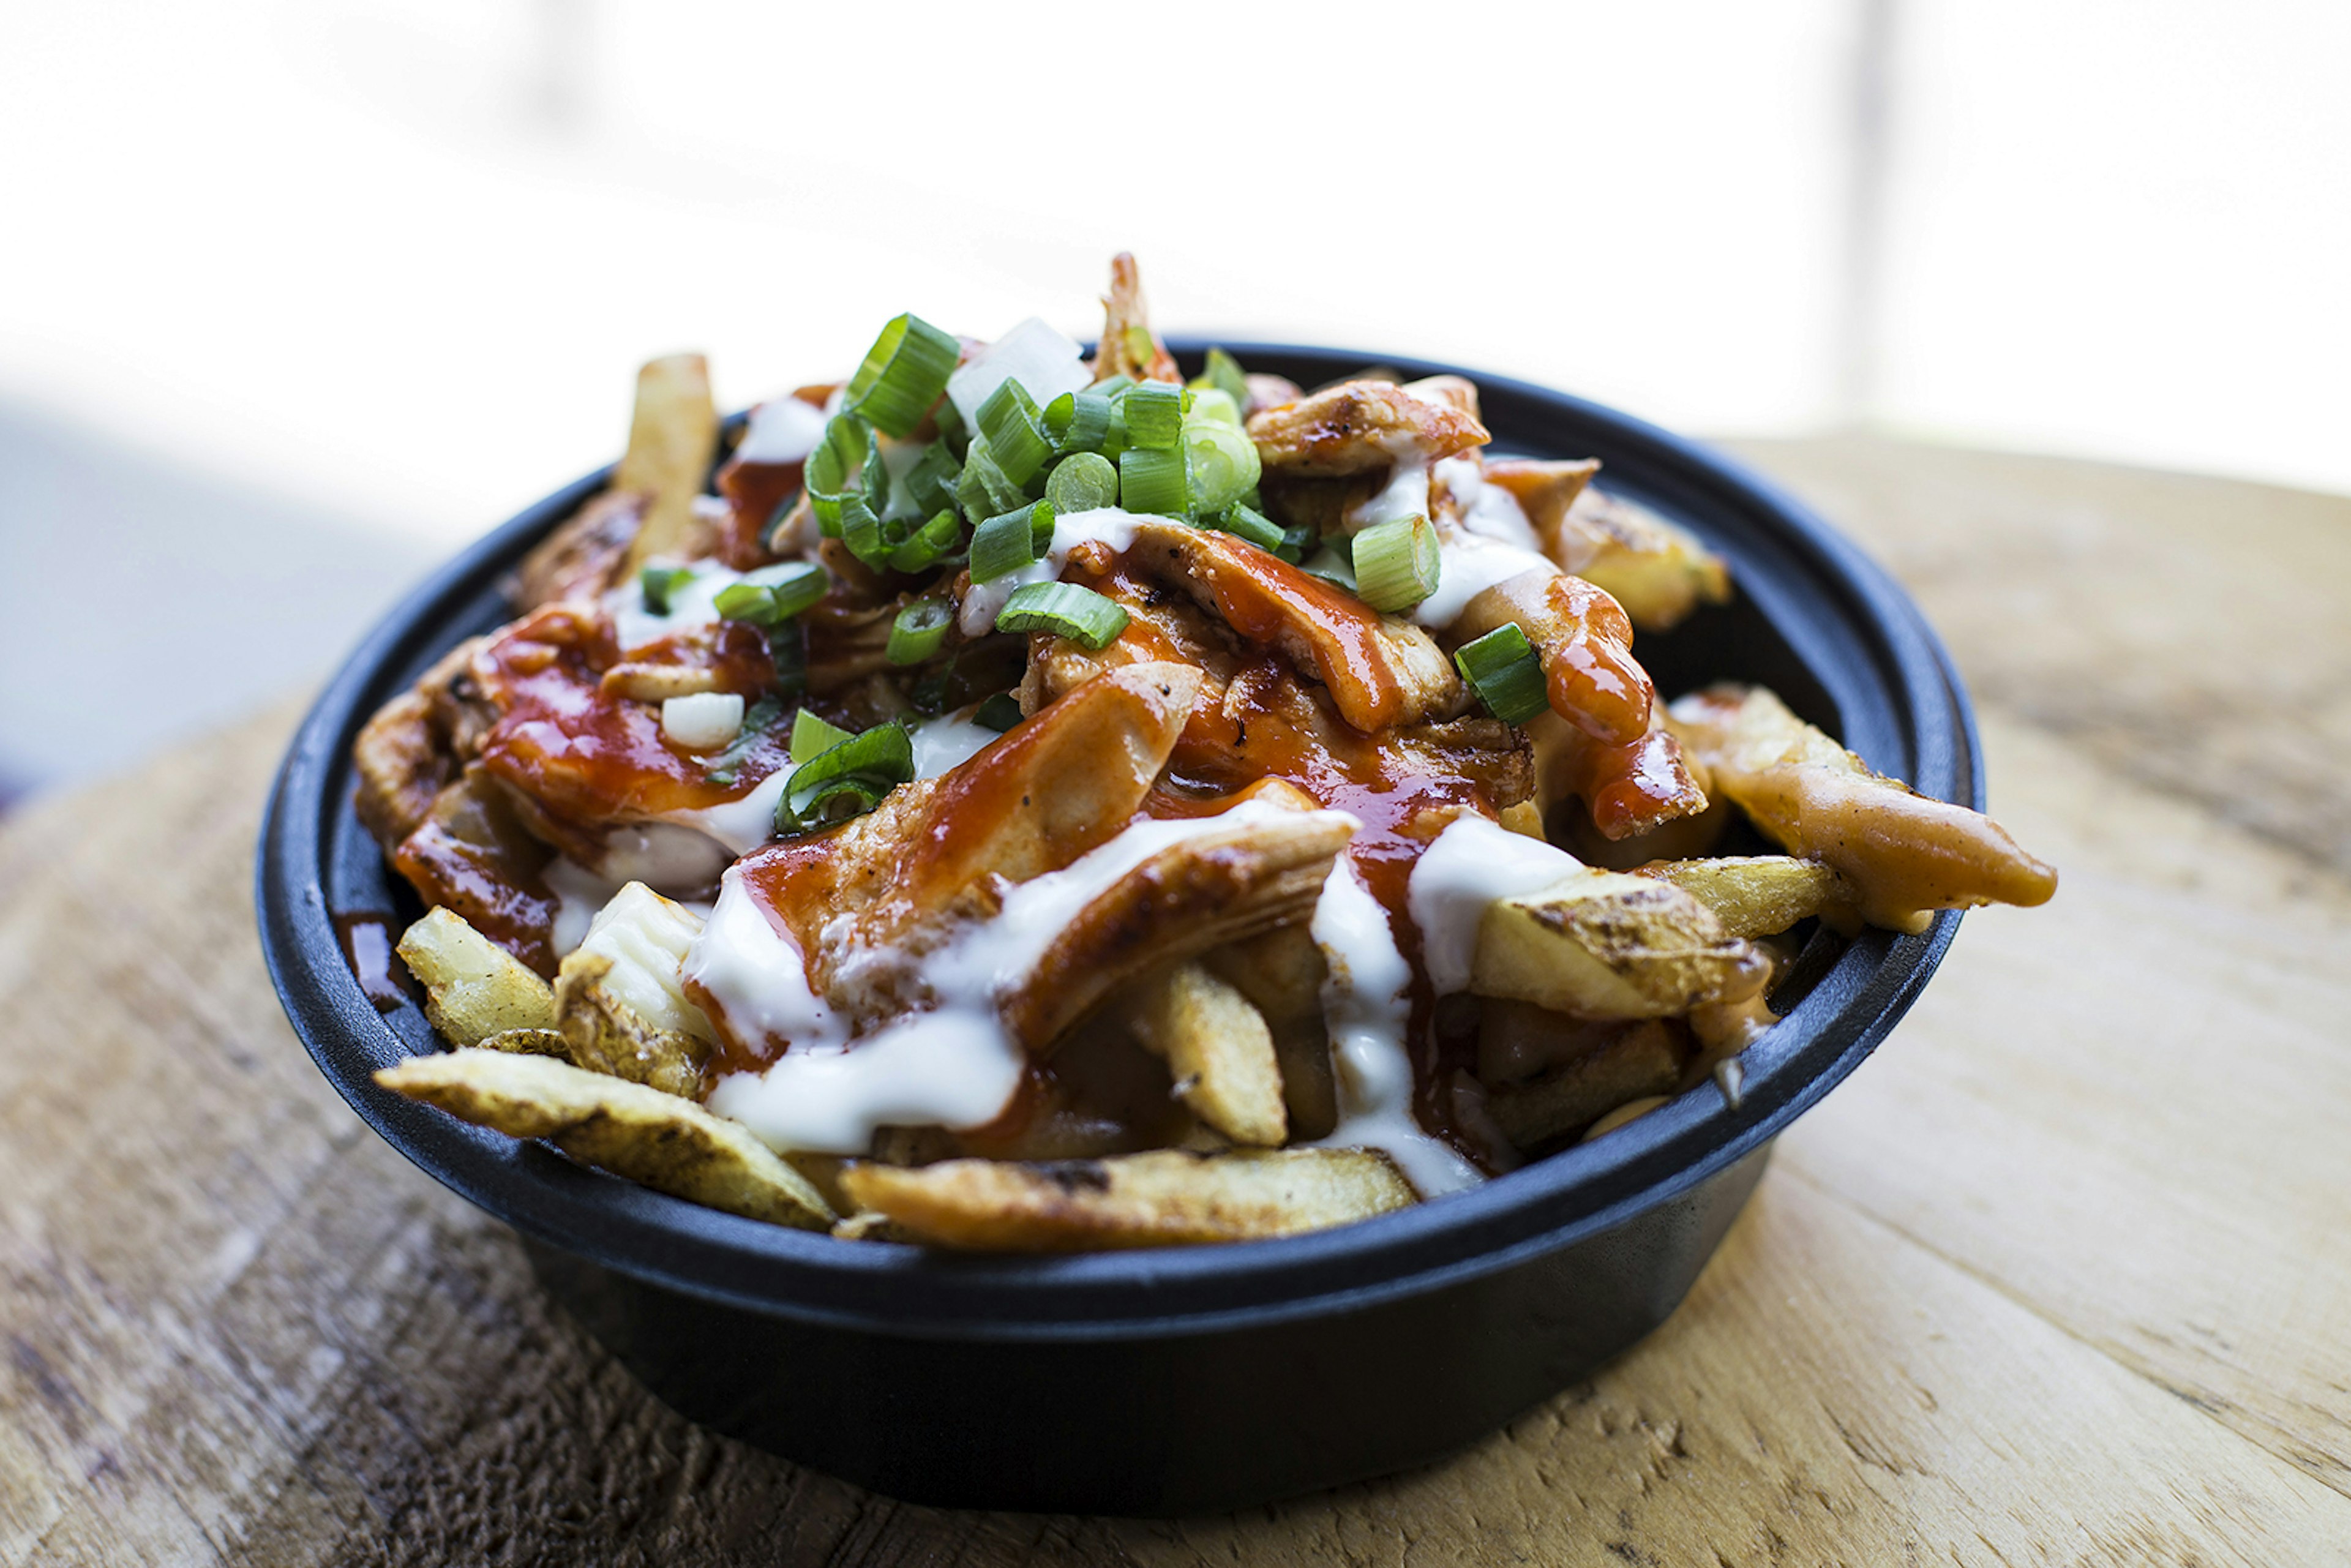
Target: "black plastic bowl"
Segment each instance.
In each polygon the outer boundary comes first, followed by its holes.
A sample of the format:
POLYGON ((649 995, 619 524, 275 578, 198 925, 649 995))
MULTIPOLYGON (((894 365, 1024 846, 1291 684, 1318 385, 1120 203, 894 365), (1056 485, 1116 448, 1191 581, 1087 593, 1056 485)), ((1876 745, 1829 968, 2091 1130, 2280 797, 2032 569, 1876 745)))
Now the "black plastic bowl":
MULTIPOLYGON (((415 1007, 379 1015, 345 964, 332 915, 415 908, 351 812, 350 744, 366 717, 457 641, 507 619, 498 584, 529 546, 605 482, 597 474, 550 496, 464 552, 368 636, 316 703, 287 758, 263 828, 257 876, 263 947, 289 1018, 323 1072, 366 1120, 417 1166, 521 1233, 543 1282, 667 1404, 719 1430, 901 1499, 944 1505, 1148 1514, 1235 1509, 1440 1458, 1593 1372, 1671 1313, 1760 1178, 1772 1136, 1855 1068, 1908 1007, 1952 940, 1959 916, 1942 914, 1924 936, 1818 936, 1799 967, 1810 987, 1787 1018, 1745 1053, 1739 1104, 1708 1083, 1619 1131, 1473 1190, 1351 1227, 1281 1240, 1051 1259, 950 1256, 785 1230, 658 1195, 379 1090, 371 1072, 438 1043, 415 1007)), ((1980 761, 1967 700, 1940 647, 1901 590, 1809 510, 1717 455, 1605 408, 1530 385, 1479 375, 1486 420, 1503 451, 1604 460, 1604 484, 1687 524, 1730 561, 1738 599, 1638 647, 1665 694, 1722 677, 1762 681, 1882 769, 1939 799, 1981 807, 1980 761)), ((1363 354, 1235 344, 1244 363, 1317 385, 1372 361, 1363 354)), ((1382 360, 1414 376, 1452 367, 1382 360)))

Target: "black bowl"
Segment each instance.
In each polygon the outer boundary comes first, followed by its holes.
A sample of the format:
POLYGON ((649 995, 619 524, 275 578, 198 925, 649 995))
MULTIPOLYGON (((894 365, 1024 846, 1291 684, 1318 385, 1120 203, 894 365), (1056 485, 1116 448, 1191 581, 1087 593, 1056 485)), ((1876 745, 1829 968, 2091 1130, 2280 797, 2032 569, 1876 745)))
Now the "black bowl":
MULTIPOLYGON (((550 496, 464 552, 367 637, 317 702, 287 755, 263 827, 256 879, 263 948, 290 1019, 323 1072, 376 1131, 426 1172, 521 1232, 542 1281, 668 1405, 719 1430, 893 1496, 939 1505, 1152 1514, 1232 1509, 1395 1470, 1444 1456, 1590 1373, 1658 1325, 1676 1307, 1761 1176, 1772 1136, 1855 1068, 1908 1007, 1952 940, 1959 917, 1944 913, 1923 936, 1816 936, 1797 967, 1792 1011, 1745 1053, 1739 1102, 1708 1083, 1619 1131, 1475 1189, 1344 1228, 1280 1240, 1050 1259, 946 1256, 767 1226, 653 1193, 378 1089, 372 1071, 439 1044, 413 1005, 380 1015, 338 947, 337 914, 415 909, 354 817, 350 748, 364 719, 456 641, 507 619, 498 583, 531 544, 606 481, 599 473, 550 496)), ((1981 807, 1980 759, 1968 702, 1946 655, 1903 591, 1812 512, 1718 455, 1607 409, 1527 384, 1475 376, 1499 450, 1604 460, 1604 483, 1689 526, 1730 561, 1738 598, 1639 646, 1663 693, 1728 676, 1764 682, 1879 768, 1943 800, 1981 807)), ((1358 353, 1235 344, 1244 363, 1317 385, 1371 361, 1358 353)), ((1383 360, 1415 376, 1452 367, 1383 360)))

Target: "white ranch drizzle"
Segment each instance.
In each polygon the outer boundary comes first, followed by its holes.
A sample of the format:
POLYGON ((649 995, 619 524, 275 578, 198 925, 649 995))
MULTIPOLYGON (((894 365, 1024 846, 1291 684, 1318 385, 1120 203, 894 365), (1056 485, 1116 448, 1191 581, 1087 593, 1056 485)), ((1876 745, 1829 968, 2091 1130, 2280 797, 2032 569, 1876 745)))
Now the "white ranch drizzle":
POLYGON ((1545 557, 1485 537, 1445 528, 1439 533, 1439 572, 1437 589, 1410 612, 1412 621, 1424 627, 1441 630, 1458 621, 1469 601, 1484 589, 1531 571, 1540 571, 1547 577, 1558 574, 1555 566, 1545 557))
POLYGON ((1123 553, 1132 546, 1136 524, 1146 519, 1113 507, 1068 514, 1056 517, 1052 539, 1046 558, 1007 576, 967 589, 959 609, 959 626, 966 636, 986 635, 1015 590, 1026 584, 1057 580, 1068 555, 1081 543, 1099 542, 1114 553, 1123 553))
POLYGON ((1386 912, 1355 875, 1349 858, 1342 855, 1326 881, 1309 929, 1329 968, 1322 997, 1341 1113, 1337 1126, 1320 1146, 1379 1148, 1388 1153, 1425 1198, 1464 1188, 1484 1180, 1483 1174, 1450 1146, 1421 1129, 1413 1113, 1414 1072, 1405 1040, 1410 1018, 1409 967, 1395 944, 1386 912))
POLYGON ((667 612, 656 615, 645 608, 641 580, 633 578, 612 588, 602 596, 601 606, 611 622, 617 643, 623 654, 669 636, 714 623, 720 619, 714 600, 726 587, 741 580, 741 575, 712 559, 685 561, 662 557, 648 564, 653 568, 687 570, 692 575, 671 590, 667 612))
POLYGON ((1576 858, 1541 841, 1512 832, 1483 816, 1465 812, 1447 826, 1416 862, 1407 883, 1407 910, 1423 938, 1423 968, 1438 997, 1469 988, 1479 928, 1486 910, 1495 900, 1541 891, 1586 869, 1576 858))

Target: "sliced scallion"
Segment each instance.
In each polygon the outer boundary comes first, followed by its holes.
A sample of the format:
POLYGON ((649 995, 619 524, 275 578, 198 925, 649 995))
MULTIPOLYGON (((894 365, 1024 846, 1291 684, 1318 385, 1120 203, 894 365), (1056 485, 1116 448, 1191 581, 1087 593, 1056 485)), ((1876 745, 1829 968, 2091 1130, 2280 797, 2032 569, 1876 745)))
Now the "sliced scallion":
POLYGON ((1119 469, 1111 460, 1094 452, 1078 452, 1061 460, 1049 476, 1046 498, 1058 514, 1067 514, 1116 506, 1120 495, 1119 469))
POLYGON ((829 579, 821 567, 810 562, 789 562, 758 569, 715 595, 714 605, 722 618, 769 628, 805 612, 821 600, 829 590, 829 579))
POLYGON ((872 431, 854 415, 843 413, 828 422, 823 438, 807 460, 803 470, 805 486, 825 538, 840 538, 840 509, 841 498, 862 484, 865 461, 872 446, 872 431))
POLYGON ((839 537, 859 561, 878 568, 885 562, 891 546, 884 538, 880 521, 862 494, 852 492, 841 497, 839 505, 839 537))
POLYGON ((1147 382, 1137 384, 1128 390, 1122 402, 1129 440, 1133 446, 1151 450, 1171 450, 1178 444, 1183 417, 1183 388, 1170 382, 1147 382))
POLYGON ((1088 390, 1107 398, 1114 397, 1137 384, 1134 379, 1123 373, 1118 373, 1093 383, 1088 390))
POLYGON ((1203 514, 1220 511, 1238 501, 1256 487, 1261 474, 1261 460, 1253 441, 1236 424, 1204 419, 1186 415, 1182 423, 1182 445, 1187 465, 1191 504, 1203 514))
POLYGON ((1080 585, 1055 581, 1023 585, 1013 592, 996 620, 996 630, 1009 632, 1042 631, 1071 639, 1089 650, 1100 650, 1117 637, 1129 622, 1129 612, 1111 599, 1080 585))
POLYGON ((971 716, 973 723, 1002 734, 1021 721, 1023 716, 1019 703, 1009 692, 999 692, 982 702, 971 716))
POLYGON ((999 468, 1013 484, 1025 486, 1052 455, 1036 403, 1019 382, 1008 378, 998 384, 977 410, 977 423, 999 468))
POLYGON ((942 508, 919 528, 913 529, 891 552, 888 562, 894 570, 910 573, 924 570, 957 552, 963 541, 961 519, 952 507, 942 508))
POLYGON ((1220 388, 1196 385, 1187 390, 1190 402, 1185 417, 1187 426, 1195 421, 1209 421, 1238 430, 1243 423, 1238 403, 1220 388))
POLYGON ((789 744, 789 754, 795 765, 804 763, 852 738, 854 733, 831 724, 803 706, 795 714, 789 744))
POLYGON ((1063 394, 1045 409, 1042 421, 1059 453, 1100 452, 1111 425, 1112 402, 1107 395, 1092 391, 1063 394))
POLYGON ((1291 564, 1300 564, 1305 558, 1306 550, 1315 543, 1317 536, 1313 529, 1304 525, 1294 525, 1282 529, 1281 541, 1273 551, 1280 559, 1291 564))
POLYGON ((1214 388, 1230 398, 1237 411, 1246 408, 1249 395, 1245 373, 1235 358, 1221 347, 1212 347, 1207 351, 1203 374, 1193 379, 1189 384, 1194 389, 1214 388))
POLYGON ((843 406, 896 439, 904 440, 941 396, 960 356, 957 339, 912 314, 903 314, 887 324, 849 384, 843 406))
POLYGON ((768 630, 768 640, 774 673, 771 689, 782 702, 795 702, 804 694, 807 684, 807 648, 804 626, 795 618, 768 630))
POLYGON ((952 607, 944 600, 923 597, 905 605, 893 622, 884 654, 892 664, 904 665, 924 663, 939 650, 955 618, 952 607))
POLYGON ((1120 493, 1125 511, 1183 517, 1188 513, 1187 460, 1182 450, 1152 450, 1138 447, 1123 452, 1119 459, 1120 493))
POLYGON ((705 776, 714 784, 731 785, 736 782, 742 762, 765 740, 781 719, 784 705, 777 696, 763 696, 750 706, 735 738, 705 765, 705 776))
POLYGON ((639 580, 643 605, 647 613, 657 616, 666 616, 671 613, 673 595, 696 574, 689 569, 647 566, 641 570, 639 580))
POLYGON ((845 820, 874 807, 891 789, 913 778, 912 739, 904 727, 893 721, 868 729, 817 755, 796 768, 778 803, 777 824, 779 832, 801 832, 845 820))
POLYGON ((978 525, 972 536, 969 569, 974 584, 993 581, 1030 566, 1050 549, 1056 509, 1051 501, 1040 501, 988 518, 978 525))
POLYGON ((1548 708, 1547 688, 1539 655, 1520 626, 1507 623, 1456 650, 1455 662, 1465 681, 1495 716, 1513 725, 1524 724, 1548 708))
POLYGON ((1278 552, 1285 538, 1284 531, 1261 514, 1243 504, 1236 503, 1214 518, 1213 527, 1243 538, 1270 552, 1278 552))
POLYGON ((1302 571, 1353 593, 1357 581, 1353 567, 1343 551, 1326 543, 1314 552, 1304 557, 1300 563, 1302 571))
POLYGON ((906 509, 917 516, 928 516, 955 504, 955 486, 961 465, 941 439, 926 445, 914 464, 898 479, 897 491, 908 504, 906 509))
POLYGON ((1371 527, 1354 536, 1353 556, 1357 596, 1373 608, 1386 613, 1411 609, 1435 591, 1439 580, 1441 559, 1437 532, 1426 517, 1416 514, 1371 527))
POLYGON ((1029 498, 1020 485, 1010 480, 996 460, 989 441, 977 434, 970 443, 956 489, 958 502, 974 525, 986 518, 1020 507, 1029 498))

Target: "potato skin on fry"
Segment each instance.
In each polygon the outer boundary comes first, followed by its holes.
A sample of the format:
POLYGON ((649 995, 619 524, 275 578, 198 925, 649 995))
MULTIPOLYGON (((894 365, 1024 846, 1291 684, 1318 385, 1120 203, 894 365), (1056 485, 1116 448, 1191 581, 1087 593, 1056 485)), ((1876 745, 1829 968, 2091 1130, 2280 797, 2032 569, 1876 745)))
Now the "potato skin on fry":
POLYGON ((828 1228, 835 1217, 816 1187, 738 1124, 716 1116, 690 1101, 544 1057, 483 1050, 411 1058, 374 1074, 378 1085, 516 1137, 547 1139, 575 1159, 670 1195, 754 1219, 804 1228, 828 1228))
POLYGON ((1095 1160, 1028 1164, 958 1159, 912 1169, 875 1165, 853 1166, 841 1176, 844 1190, 862 1207, 887 1214, 904 1232, 935 1246, 983 1250, 1049 1252, 1174 1245, 1273 1237, 1343 1224, 1412 1205, 1417 1199, 1410 1185, 1383 1153, 1351 1149, 1290 1149, 1202 1155, 1171 1149, 1095 1160))
POLYGON ((1654 1020, 1636 1026, 1534 1082, 1491 1091, 1487 1099, 1487 1111, 1516 1147, 1526 1151, 1593 1123, 1628 1102, 1673 1093, 1682 1074, 1683 1058, 1671 1030, 1663 1022, 1654 1020))
POLYGON ((1729 935, 1707 906, 1670 883, 1589 868, 1541 893, 1495 900, 1488 906, 1479 931, 1470 988, 1480 996, 1515 999, 1588 1019, 1649 1019, 1677 1016, 1699 1004, 1751 995, 1765 980, 1769 967, 1750 945, 1729 935))
POLYGON ((1691 894, 1713 912, 1730 936, 1746 938, 1779 935, 1833 904, 1850 904, 1853 895, 1836 871, 1824 863, 1785 856, 1756 856, 1653 862, 1634 869, 1633 874, 1668 883, 1691 894))
POLYGON ((407 929, 394 951, 426 990, 425 1014, 438 1033, 454 1047, 475 1046, 488 1037, 514 1030, 549 1030, 556 1026, 556 1009, 552 991, 545 980, 447 908, 436 907, 407 929))
POLYGON ((1154 984, 1136 1015, 1136 1030, 1146 1046, 1164 1058, 1176 1080, 1176 1095, 1207 1124, 1238 1145, 1278 1148, 1288 1136, 1287 1116, 1274 1040, 1267 1020, 1241 992, 1196 963, 1185 963, 1169 970, 1154 984))

